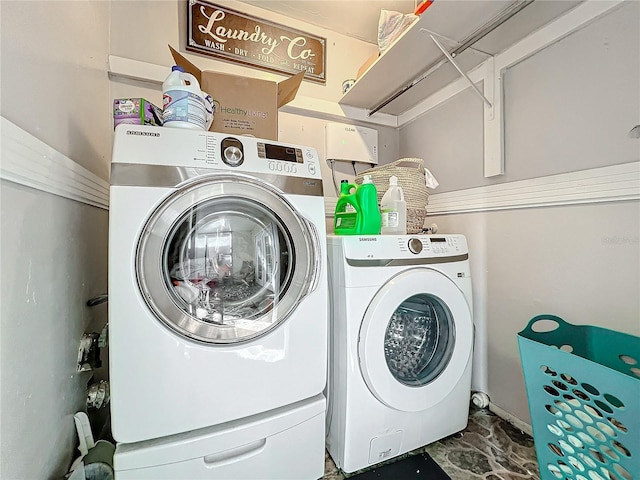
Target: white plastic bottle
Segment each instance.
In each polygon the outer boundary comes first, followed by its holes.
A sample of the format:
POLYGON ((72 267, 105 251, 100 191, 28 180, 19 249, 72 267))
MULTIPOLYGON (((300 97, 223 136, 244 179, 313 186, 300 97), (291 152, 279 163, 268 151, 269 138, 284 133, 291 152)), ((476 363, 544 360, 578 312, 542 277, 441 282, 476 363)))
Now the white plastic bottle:
POLYGON ((406 203, 402 189, 398 184, 398 180, 396 176, 389 177, 389 187, 383 196, 381 202, 381 215, 382 219, 381 234, 389 234, 406 235, 406 220, 407 210, 406 203))
POLYGON ((193 75, 186 73, 182 67, 173 65, 171 73, 163 83, 163 126, 168 127, 206 130, 207 115, 204 98, 198 81, 193 75))

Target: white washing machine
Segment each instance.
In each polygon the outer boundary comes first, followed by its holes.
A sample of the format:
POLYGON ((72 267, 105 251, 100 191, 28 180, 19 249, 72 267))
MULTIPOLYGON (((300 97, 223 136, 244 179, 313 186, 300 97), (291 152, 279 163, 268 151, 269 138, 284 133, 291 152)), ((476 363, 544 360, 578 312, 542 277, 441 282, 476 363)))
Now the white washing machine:
MULTIPOLYGON (((268 423, 264 416, 283 407, 296 404, 299 422, 286 425, 287 430, 317 415, 326 381, 327 311, 325 210, 319 160, 315 149, 253 138, 198 131, 142 126, 121 125, 116 128, 111 175, 109 258, 109 330, 112 433, 117 443, 126 444, 148 441, 171 442, 171 437, 216 426, 240 428, 232 422, 268 423), (306 419, 299 412, 303 401, 311 402, 306 419)), ((324 437, 324 424, 312 434, 324 437)), ((254 455, 268 447, 248 449, 254 455)))
POLYGON ((381 236, 330 236, 328 240, 329 269, 331 296, 330 382, 328 386, 327 447, 336 464, 346 472, 352 472, 428 444, 465 428, 467 424, 471 385, 471 372, 474 330, 472 318, 471 280, 466 239, 461 235, 381 236))

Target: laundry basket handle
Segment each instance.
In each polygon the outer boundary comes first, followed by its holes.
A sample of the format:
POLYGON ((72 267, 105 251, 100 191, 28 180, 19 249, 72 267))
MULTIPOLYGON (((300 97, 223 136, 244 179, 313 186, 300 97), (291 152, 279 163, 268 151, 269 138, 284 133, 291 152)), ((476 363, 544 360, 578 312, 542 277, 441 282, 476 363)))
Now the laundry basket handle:
POLYGON ((424 168, 424 163, 422 159, 414 158, 404 158, 394 162, 394 166, 398 167, 413 168, 419 169, 424 168))
POLYGON ((533 335, 554 331, 571 325, 558 316, 550 314, 541 314, 532 318, 522 332, 526 331, 533 335), (538 324, 538 328, 536 330, 533 326, 538 324), (547 322, 543 324, 539 324, 539 322, 547 322))
POLYGON ((532 318, 524 329, 518 334, 524 337, 548 345, 555 345, 559 347, 558 343, 565 344, 567 339, 571 339, 576 330, 582 327, 570 324, 559 317, 551 314, 542 314, 532 318))

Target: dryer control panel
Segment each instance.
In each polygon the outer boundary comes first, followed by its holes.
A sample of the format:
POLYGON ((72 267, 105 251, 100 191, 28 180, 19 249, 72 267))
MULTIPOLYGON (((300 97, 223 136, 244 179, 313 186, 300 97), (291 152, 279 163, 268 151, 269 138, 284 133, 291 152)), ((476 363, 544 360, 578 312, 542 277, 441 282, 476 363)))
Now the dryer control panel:
POLYGON ((213 132, 141 125, 131 125, 121 124, 116 127, 113 156, 115 162, 123 163, 231 170, 241 173, 298 177, 322 180, 318 152, 312 147, 288 144, 269 140, 213 132))

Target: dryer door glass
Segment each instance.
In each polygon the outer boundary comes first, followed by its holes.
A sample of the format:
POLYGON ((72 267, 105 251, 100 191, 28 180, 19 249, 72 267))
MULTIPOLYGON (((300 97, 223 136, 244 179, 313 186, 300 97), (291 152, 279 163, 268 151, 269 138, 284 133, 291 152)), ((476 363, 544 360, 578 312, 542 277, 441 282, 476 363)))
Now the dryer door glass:
POLYGON ((443 372, 452 356, 455 339, 455 331, 451 314, 448 307, 437 297, 426 294, 419 294, 411 297, 402 302, 393 313, 386 330, 384 341, 384 348, 386 363, 392 375, 401 383, 410 386, 418 386, 427 385, 443 372))
POLYGON ((408 269, 390 278, 373 296, 364 313, 358 336, 358 357, 361 374, 370 392, 385 405, 401 411, 420 411, 437 404, 449 395, 470 372, 469 368, 473 347, 473 326, 470 307, 463 293, 454 281, 441 272, 428 268, 417 267, 408 269))
POLYGON ((235 176, 202 177, 169 196, 149 219, 142 234, 138 254, 138 282, 148 304, 159 319, 173 330, 193 339, 210 343, 234 343, 249 340, 271 331, 287 318, 301 299, 314 287, 316 254, 314 230, 273 187, 259 180, 235 176))

